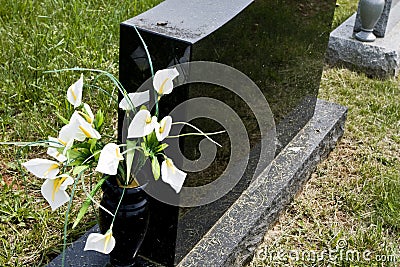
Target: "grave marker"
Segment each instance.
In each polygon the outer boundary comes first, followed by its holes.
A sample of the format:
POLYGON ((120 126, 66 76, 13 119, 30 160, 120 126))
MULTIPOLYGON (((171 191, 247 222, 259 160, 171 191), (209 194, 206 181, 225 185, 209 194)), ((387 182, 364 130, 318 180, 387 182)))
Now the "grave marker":
POLYGON ((383 38, 377 38, 374 42, 368 43, 359 41, 354 38, 354 24, 357 28, 357 13, 351 16, 339 26, 331 32, 326 58, 327 62, 331 65, 345 67, 357 71, 363 72, 369 76, 373 77, 382 78, 394 77, 398 75, 400 67, 400 49, 399 45, 400 39, 400 0, 386 1, 386 13, 381 16, 380 20, 387 19, 387 25, 383 28, 383 24, 376 26, 376 29, 385 29, 385 37, 375 33, 383 38), (390 4, 390 11, 388 9, 390 4))
MULTIPOLYGON (((385 5, 382 13, 374 28, 374 29, 373 33, 378 37, 383 38, 385 35, 389 17, 390 12, 392 3, 392 0, 385 0, 385 5)), ((354 26, 353 33, 357 33, 361 31, 360 7, 361 6, 358 6, 358 8, 355 22, 354 26)))
MULTIPOLYGON (((153 199, 151 203, 151 223, 141 252, 140 266, 241 266, 246 263, 267 229, 302 186, 320 160, 326 157, 343 133, 346 109, 337 105, 317 100, 318 90, 326 47, 335 4, 334 0, 300 2, 292 0, 267 0, 261 1, 239 0, 233 5, 230 0, 216 1, 207 0, 197 1, 166 0, 158 6, 121 24, 120 61, 120 79, 126 89, 131 92, 136 90, 151 76, 144 48, 132 25, 137 26, 150 51, 155 69, 162 69, 179 63, 203 60, 223 63, 238 69, 252 79, 262 91, 273 113, 277 136, 277 152, 273 153, 275 140, 267 140, 271 146, 265 154, 261 129, 271 129, 272 125, 261 125, 246 101, 218 86, 192 84, 179 87, 161 103, 161 114, 167 114, 179 104, 193 98, 206 96, 221 100, 233 109, 244 122, 251 147, 246 153, 249 160, 244 174, 235 188, 228 194, 215 202, 196 208, 185 209, 165 204, 153 199), (256 172, 257 162, 264 161, 267 165, 273 159, 270 172, 267 168, 256 172), (248 187, 254 174, 258 174, 254 182, 248 187), (263 160, 261 155, 269 155, 263 160)), ((82 252, 85 236, 67 249, 67 266, 99 266, 107 262, 108 256, 93 252, 82 252)), ((213 169, 188 178, 188 185, 197 185, 201 177, 212 178, 223 171, 222 161, 227 152, 222 150, 213 169)), ((197 139, 183 139, 185 156, 195 159, 197 151, 197 139)), ((212 123, 207 120, 195 121, 205 127, 212 123)), ((212 68, 204 72, 218 79, 212 68)), ((48 266, 59 266, 60 256, 48 266)), ((267 115, 268 106, 256 106, 267 115)), ((223 144, 227 136, 214 137, 223 144)), ((205 111, 215 112, 212 106, 204 106, 205 111)), ((183 109, 182 120, 191 112, 183 109)), ((207 131, 216 128, 215 122, 207 131)))
MULTIPOLYGON (((135 25, 146 42, 156 70, 184 62, 199 61, 209 61, 223 63, 233 67, 248 75, 259 87, 267 100, 274 116, 277 132, 277 153, 282 150, 309 120, 313 116, 323 64, 323 60, 335 5, 335 1, 309 1, 301 3, 294 1, 258 1, 244 0, 236 1, 234 6, 230 1, 190 1, 168 0, 150 10, 121 24, 120 71, 120 80, 128 91, 135 91, 150 75, 149 67, 143 59, 143 47, 133 27, 135 25)), ((247 131, 252 133, 250 140, 251 145, 250 160, 242 179, 230 194, 215 202, 198 208, 180 209, 152 200, 154 217, 140 253, 146 257, 167 265, 171 265, 180 261, 222 215, 248 185, 255 171, 254 165, 260 157, 260 129, 254 116, 249 115, 246 103, 236 96, 227 94, 227 90, 210 86, 190 85, 179 89, 160 105, 164 107, 163 113, 167 114, 180 103, 193 98, 205 96, 221 100, 234 108, 236 113, 244 120, 247 131)), ((196 141, 184 139, 184 152, 187 157, 194 157, 198 152, 196 141)), ((221 159, 219 167, 214 164, 215 173, 202 172, 204 176, 218 176, 223 170, 224 166, 221 159)), ((188 179, 189 183, 195 184, 203 175, 189 174, 188 179)), ((212 131, 214 127, 206 128, 210 122, 199 121, 201 128, 206 127, 205 131, 212 131)))

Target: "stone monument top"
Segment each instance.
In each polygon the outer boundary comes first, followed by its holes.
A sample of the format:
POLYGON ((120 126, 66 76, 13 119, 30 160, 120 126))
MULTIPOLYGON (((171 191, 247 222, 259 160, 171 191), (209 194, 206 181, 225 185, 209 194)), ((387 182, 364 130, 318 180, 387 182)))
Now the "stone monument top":
POLYGON ((167 0, 158 5, 158 6, 124 22, 126 24, 135 25, 142 29, 150 32, 157 33, 191 43, 194 43, 210 34, 232 19, 254 1, 252 0, 236 0, 234 5, 227 1, 215 1, 211 0, 195 1, 186 1, 183 5, 181 0, 167 0))

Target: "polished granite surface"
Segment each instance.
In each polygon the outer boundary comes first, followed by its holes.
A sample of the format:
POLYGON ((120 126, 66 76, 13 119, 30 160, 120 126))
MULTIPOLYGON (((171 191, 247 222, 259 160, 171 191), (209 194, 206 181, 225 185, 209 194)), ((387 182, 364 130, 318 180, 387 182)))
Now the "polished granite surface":
MULTIPOLYGON (((127 90, 131 92, 136 91, 151 75, 144 48, 132 25, 136 25, 147 45, 150 52, 155 70, 186 62, 199 61, 210 61, 226 64, 246 74, 260 89, 269 104, 258 108, 264 110, 268 117, 271 109, 276 129, 276 139, 264 167, 274 158, 303 127, 313 117, 322 70, 335 4, 334 0, 300 2, 292 0, 241 0, 233 5, 231 1, 189 1, 167 0, 154 8, 121 24, 120 69, 120 80, 127 90)), ((178 86, 173 93, 161 101, 161 114, 168 114, 179 104, 193 98, 206 97, 219 100, 230 106, 241 119, 249 137, 250 150, 246 152, 248 160, 244 173, 238 183, 232 191, 217 201, 197 208, 185 209, 164 204, 156 200, 152 201, 152 222, 141 253, 147 257, 169 266, 181 260, 248 186, 256 171, 256 166, 264 154, 261 144, 263 133, 259 130, 266 126, 260 124, 247 102, 225 88, 219 86, 199 84, 178 86)), ((227 133, 214 137, 226 149, 217 149, 215 161, 207 168, 199 172, 189 173, 185 186, 198 186, 212 182, 224 172, 231 154, 231 144, 227 133)), ((184 147, 183 153, 188 159, 197 160, 201 152, 197 146, 202 138, 190 137, 180 139, 180 145, 184 147)), ((206 131, 220 130, 222 126, 209 119, 197 119, 190 122, 206 131)), ((212 106, 204 106, 204 114, 215 112, 212 106)))

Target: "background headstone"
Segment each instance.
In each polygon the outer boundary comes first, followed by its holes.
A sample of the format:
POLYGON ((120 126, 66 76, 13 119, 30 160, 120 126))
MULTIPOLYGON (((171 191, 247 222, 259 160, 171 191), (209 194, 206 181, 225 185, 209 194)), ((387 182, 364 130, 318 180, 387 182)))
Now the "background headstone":
POLYGON ((377 38, 373 43, 361 42, 354 38, 354 33, 353 31, 356 19, 356 12, 339 26, 331 32, 326 57, 327 63, 333 66, 345 67, 355 71, 362 72, 369 76, 382 79, 397 76, 400 69, 400 0, 393 0, 391 4, 391 9, 387 24, 385 38, 377 38))
MULTIPOLYGON (((386 30, 390 12, 391 10, 392 0, 385 0, 385 5, 381 16, 375 26, 374 29, 373 33, 378 37, 384 38, 386 30)), ((358 7, 356 18, 356 20, 354 26, 353 32, 356 33, 361 31, 361 21, 359 11, 360 7, 358 7)))

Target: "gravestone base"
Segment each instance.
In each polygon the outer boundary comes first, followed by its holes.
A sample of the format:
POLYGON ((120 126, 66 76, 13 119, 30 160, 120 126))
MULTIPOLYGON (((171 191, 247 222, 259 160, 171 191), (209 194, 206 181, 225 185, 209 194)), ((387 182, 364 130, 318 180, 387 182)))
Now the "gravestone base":
POLYGON ((384 78, 395 77, 398 75, 400 66, 400 2, 391 8, 386 34, 384 38, 377 38, 375 42, 368 43, 357 41, 353 35, 353 29, 356 17, 356 13, 348 19, 330 34, 328 49, 326 55, 326 61, 333 66, 342 66, 357 71, 363 72, 369 76, 377 78, 384 78))
POLYGON ((369 76, 377 78, 383 78, 394 77, 398 75, 400 66, 400 3, 394 0, 390 13, 386 33, 384 38, 377 38, 376 41, 369 43, 356 40, 353 34, 353 28, 355 23, 356 13, 337 28, 330 34, 329 42, 326 57, 328 64, 335 66, 343 66, 352 70, 364 72, 369 76))
MULTIPOLYGON (((250 261, 257 246, 261 243, 266 232, 278 218, 279 214, 301 189, 319 163, 326 158, 343 134, 347 111, 345 107, 318 99, 314 116, 306 125, 280 153, 276 156, 269 169, 261 173, 208 232, 182 260, 177 266, 242 266, 250 261)), ((71 245, 66 252, 66 267, 104 266, 108 260, 108 256, 93 251, 85 252, 83 248, 88 234, 87 232, 83 237, 71 245)), ((141 258, 139 266, 154 267, 161 266, 141 258)), ((61 254, 47 266, 61 266, 61 254)), ((97 231, 96 226, 90 231, 97 231)))

